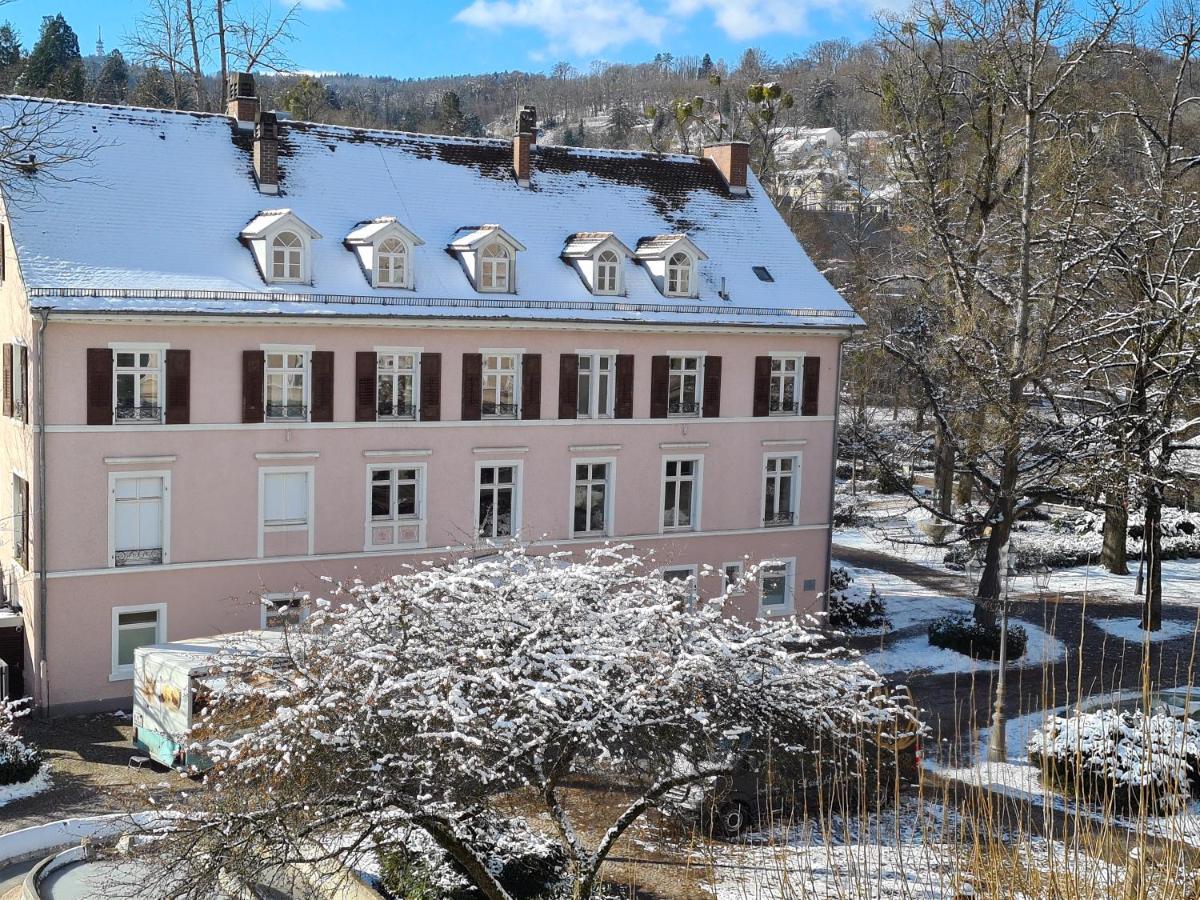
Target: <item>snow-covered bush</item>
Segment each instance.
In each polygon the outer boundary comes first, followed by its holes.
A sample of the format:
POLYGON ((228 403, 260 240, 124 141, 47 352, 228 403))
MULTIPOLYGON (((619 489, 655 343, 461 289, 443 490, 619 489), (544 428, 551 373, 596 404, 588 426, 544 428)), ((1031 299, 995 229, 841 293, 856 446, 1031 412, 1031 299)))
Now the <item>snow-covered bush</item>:
MULTIPOLYGON (((952 615, 936 619, 929 625, 928 632, 930 644, 941 648, 953 650, 977 659, 995 660, 999 658, 1001 629, 998 624, 989 626, 978 622, 971 616, 952 615)), ((1007 632, 1006 654, 1007 660, 1015 660, 1024 655, 1028 641, 1028 635, 1024 626, 1009 624, 1007 632)))
POLYGON ((1072 790, 1081 789, 1087 799, 1112 803, 1121 810, 1162 810, 1175 808, 1185 799, 1200 797, 1200 723, 1161 714, 1106 709, 1051 719, 1031 737, 1028 746, 1029 757, 1050 784, 1072 790))
POLYGON ((499 798, 521 788, 539 803, 568 859, 575 894, 587 897, 608 854, 627 829, 675 787, 729 773, 737 761, 714 750, 735 740, 751 759, 803 766, 822 760, 829 778, 849 778, 847 770, 863 752, 863 736, 919 730, 915 712, 877 673, 827 643, 820 632, 790 618, 747 624, 725 614, 720 602, 681 603, 678 588, 625 546, 591 550, 580 560, 564 552, 537 557, 514 547, 483 558, 411 567, 378 584, 353 583, 336 589, 334 603, 320 603, 304 627, 288 632, 285 659, 265 660, 247 673, 245 659, 231 659, 207 709, 201 737, 225 738, 205 745, 216 766, 207 774, 208 789, 181 798, 182 817, 164 848, 201 888, 221 873, 257 872, 267 862, 303 859, 310 844, 353 847, 408 827, 423 829, 462 866, 476 886, 495 890, 495 875, 454 827, 466 812, 499 812, 499 798), (588 843, 575 823, 583 800, 562 790, 565 781, 583 770, 620 773, 622 805, 605 825, 593 804, 586 815, 601 837, 588 843))
POLYGON ((40 750, 27 744, 16 734, 16 720, 29 713, 24 701, 13 701, 0 700, 0 786, 23 783, 34 777, 40 769, 43 757, 40 750))
MULTIPOLYGON (((523 820, 478 815, 456 824, 458 834, 492 873, 513 900, 528 900, 546 896, 563 882, 567 857, 557 844, 529 827, 523 820)), ((404 900, 481 900, 484 896, 461 866, 422 830, 408 830, 397 837, 386 851, 380 854, 380 885, 390 896, 404 900)))
POLYGON ((855 584, 853 577, 845 567, 835 567, 831 570, 830 589, 827 607, 827 618, 830 625, 840 630, 849 631, 864 629, 875 629, 887 627, 889 623, 884 602, 873 584, 868 589, 861 584, 855 584))

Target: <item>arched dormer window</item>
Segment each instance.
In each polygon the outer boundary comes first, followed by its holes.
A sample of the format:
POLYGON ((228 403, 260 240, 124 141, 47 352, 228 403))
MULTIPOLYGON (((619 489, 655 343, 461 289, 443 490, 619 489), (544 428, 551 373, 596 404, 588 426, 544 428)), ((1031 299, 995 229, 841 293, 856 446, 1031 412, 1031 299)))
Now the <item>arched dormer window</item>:
POLYGON ((301 282, 303 278, 303 241, 299 235, 291 231, 282 231, 273 238, 271 244, 271 281, 301 282))
POLYGON ((487 245, 482 252, 480 262, 480 291, 504 292, 510 291, 511 273, 511 253, 505 245, 497 241, 487 245))
POLYGON ((620 259, 617 253, 612 250, 604 250, 596 256, 596 273, 595 277, 596 293, 601 294, 617 294, 619 290, 620 259))
POLYGON ((669 258, 666 270, 666 294, 672 296, 691 296, 692 272, 693 263, 691 258, 686 252, 676 252, 669 258))
POLYGON ((381 287, 407 287, 408 250, 404 242, 398 239, 393 238, 386 240, 379 244, 377 254, 377 267, 376 284, 381 287))

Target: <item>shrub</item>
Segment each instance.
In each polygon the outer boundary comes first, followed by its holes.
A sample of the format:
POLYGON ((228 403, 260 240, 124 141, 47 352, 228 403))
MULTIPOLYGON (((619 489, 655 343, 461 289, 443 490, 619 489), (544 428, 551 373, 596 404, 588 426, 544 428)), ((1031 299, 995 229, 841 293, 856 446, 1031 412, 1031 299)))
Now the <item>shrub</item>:
MULTIPOLYGON (((561 882, 566 868, 566 856, 557 845, 533 831, 523 821, 481 816, 460 826, 461 832, 480 857, 488 859, 489 866, 513 900, 527 900, 545 895, 561 882)), ((473 886, 457 863, 422 832, 413 831, 407 840, 380 854, 381 887, 390 896, 399 900, 478 900, 485 895, 473 886)))
POLYGON ((16 733, 16 720, 28 713, 23 701, 12 702, 0 700, 0 786, 23 783, 34 777, 40 769, 43 758, 40 750, 23 742, 16 733))
POLYGON ((881 468, 879 472, 878 491, 884 494, 909 494, 913 487, 913 475, 892 471, 886 468, 881 468))
POLYGON ((1187 798, 1200 796, 1200 723, 1159 714, 1107 709, 1052 718, 1033 734, 1028 744, 1029 760, 1041 770, 1044 779, 1051 785, 1081 790, 1088 800, 1111 803, 1120 810, 1164 811, 1178 808, 1187 798))
MULTIPOLYGON (((977 622, 970 616, 947 616, 934 620, 930 625, 928 631, 930 643, 935 646, 956 651, 977 659, 997 660, 999 655, 1001 629, 998 625, 986 626, 977 622)), ((1015 660, 1024 655, 1028 641, 1028 635, 1023 626, 1010 624, 1008 628, 1006 653, 1008 660, 1015 660)))
POLYGON ((830 581, 830 593, 827 608, 828 623, 835 628, 848 631, 886 627, 889 623, 884 602, 873 584, 868 590, 859 585, 853 585, 853 577, 845 567, 836 567, 831 570, 830 581))

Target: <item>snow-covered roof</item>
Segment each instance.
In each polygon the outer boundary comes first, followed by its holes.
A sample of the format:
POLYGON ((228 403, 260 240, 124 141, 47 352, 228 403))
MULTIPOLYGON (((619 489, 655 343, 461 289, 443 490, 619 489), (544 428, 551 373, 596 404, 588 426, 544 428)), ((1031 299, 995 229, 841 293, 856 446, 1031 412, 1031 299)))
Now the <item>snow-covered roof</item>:
POLYGON ((453 249, 457 251, 468 251, 475 250, 485 243, 495 238, 499 238, 517 250, 523 251, 527 248, 499 224, 486 224, 476 226, 465 226, 457 230, 449 245, 453 249))
POLYGON ((709 258, 686 234, 671 234, 650 236, 639 240, 634 255, 640 259, 648 259, 663 258, 679 249, 684 249, 697 259, 702 261, 709 258))
POLYGON ((29 103, 42 103, 55 118, 53 134, 94 147, 87 159, 38 169, 20 191, 7 191, 10 232, 32 304, 61 310, 291 315, 443 316, 707 324, 739 324, 845 327, 861 322, 810 261, 752 174, 746 195, 732 195, 713 162, 692 157, 536 145, 532 150, 532 185, 522 188, 513 177, 511 142, 363 130, 300 122, 282 123, 279 149, 280 197, 267 199, 255 186, 249 138, 227 116, 0 97, 0 126, 15 120, 29 103), (318 233, 342 238, 383 212, 426 241, 412 252, 413 290, 366 285, 357 255, 339 239, 312 242, 310 284, 267 285, 240 236, 251 225, 266 227, 267 207, 283 207, 318 233), (624 297, 595 297, 560 257, 569 235, 608 230, 630 248, 651 235, 685 234, 708 258, 696 271, 695 298, 664 298, 645 269, 630 262, 624 273, 624 297), (515 292, 503 296, 478 294, 447 246, 477 237, 478 222, 498 223, 523 246, 515 292), (768 264, 776 280, 762 283, 752 270, 768 264))
POLYGON ((289 227, 304 231, 311 239, 318 239, 322 236, 314 229, 297 216, 289 209, 273 209, 260 211, 240 232, 241 237, 247 239, 259 238, 276 228, 289 227))
POLYGON ((346 244, 369 244, 389 236, 399 235, 415 246, 425 243, 422 239, 398 222, 394 216, 382 216, 371 220, 359 223, 344 239, 346 244))
POLYGON ((589 256, 605 245, 627 258, 633 255, 632 251, 611 232, 578 232, 567 237, 561 256, 568 259, 575 259, 589 256))

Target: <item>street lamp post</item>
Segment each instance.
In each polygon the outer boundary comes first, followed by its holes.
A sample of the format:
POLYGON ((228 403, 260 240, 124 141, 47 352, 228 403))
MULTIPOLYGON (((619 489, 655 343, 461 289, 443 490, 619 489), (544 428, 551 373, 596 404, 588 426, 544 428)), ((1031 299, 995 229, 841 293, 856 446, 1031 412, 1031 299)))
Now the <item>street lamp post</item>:
POLYGON ((1004 587, 1002 596, 1000 621, 999 668, 996 684, 995 699, 988 742, 988 762, 1002 763, 1007 761, 1006 734, 1006 725, 1004 708, 1006 685, 1009 576, 1009 542, 1007 542, 999 550, 999 567, 1004 576, 1004 587))

